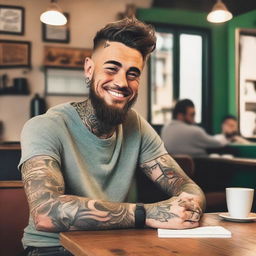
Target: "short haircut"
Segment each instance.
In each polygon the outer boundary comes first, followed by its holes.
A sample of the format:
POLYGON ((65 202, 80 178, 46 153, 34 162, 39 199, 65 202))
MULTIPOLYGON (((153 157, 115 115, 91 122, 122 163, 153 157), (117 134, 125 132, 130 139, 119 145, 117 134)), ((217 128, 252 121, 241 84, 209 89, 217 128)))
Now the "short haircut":
POLYGON ((222 119, 222 123, 224 123, 226 120, 231 119, 235 121, 237 121, 237 118, 233 115, 228 115, 224 116, 224 118, 222 119))
POLYGON ((103 43, 107 41, 113 41, 122 43, 131 48, 138 50, 142 55, 144 61, 150 53, 155 49, 156 45, 156 39, 155 32, 154 28, 150 25, 145 24, 134 17, 132 18, 125 18, 116 22, 113 22, 108 24, 96 33, 93 41, 94 43, 93 50, 95 50, 103 43))
POLYGON ((187 108, 189 107, 193 107, 194 109, 194 104, 191 100, 187 99, 182 99, 184 100, 179 100, 176 104, 173 110, 173 119, 177 119, 177 116, 179 113, 186 114, 187 108))

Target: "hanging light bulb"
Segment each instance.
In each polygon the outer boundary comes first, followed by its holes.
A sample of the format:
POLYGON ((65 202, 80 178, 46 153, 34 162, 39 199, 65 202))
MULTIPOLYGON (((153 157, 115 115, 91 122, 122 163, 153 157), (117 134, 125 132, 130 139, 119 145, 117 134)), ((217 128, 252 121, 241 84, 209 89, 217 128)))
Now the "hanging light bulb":
POLYGON ((208 14, 207 19, 209 22, 216 23, 220 23, 228 21, 228 20, 232 19, 233 16, 231 12, 230 13, 224 3, 220 0, 217 0, 216 4, 213 6, 212 11, 208 14))
POLYGON ((61 9, 57 3, 57 0, 51 0, 51 3, 48 9, 48 10, 41 14, 40 19, 40 21, 46 24, 50 25, 59 26, 64 25, 67 23, 67 19, 64 14, 63 14, 61 9))

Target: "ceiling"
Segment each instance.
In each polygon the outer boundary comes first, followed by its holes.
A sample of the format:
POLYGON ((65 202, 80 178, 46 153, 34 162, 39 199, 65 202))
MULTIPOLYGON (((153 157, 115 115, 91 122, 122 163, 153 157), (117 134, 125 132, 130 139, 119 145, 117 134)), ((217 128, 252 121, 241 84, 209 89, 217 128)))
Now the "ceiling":
MULTIPOLYGON (((166 8, 176 8, 180 9, 197 11, 208 12, 210 11, 217 0, 153 0, 153 4, 152 5, 153 7, 166 8)), ((223 0, 223 3, 225 3, 227 7, 232 14, 236 16, 253 10, 256 10, 256 0, 223 0)))

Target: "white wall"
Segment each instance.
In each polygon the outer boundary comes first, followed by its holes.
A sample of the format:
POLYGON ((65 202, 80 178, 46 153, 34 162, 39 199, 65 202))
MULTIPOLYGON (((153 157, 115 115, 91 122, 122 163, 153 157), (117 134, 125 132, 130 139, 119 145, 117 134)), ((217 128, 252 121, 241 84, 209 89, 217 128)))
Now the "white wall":
MULTIPOLYGON (((138 7, 146 8, 151 6, 152 0, 69 0, 60 0, 59 3, 64 11, 70 14, 70 44, 65 44, 47 43, 42 41, 41 23, 39 19, 40 14, 46 9, 50 1, 43 0, 0 0, 0 4, 22 6, 25 8, 25 34, 22 36, 0 34, 0 39, 17 40, 30 41, 32 45, 32 70, 22 69, 0 69, 0 75, 7 73, 9 77, 8 85, 12 85, 12 79, 16 77, 23 77, 27 78, 31 94, 27 96, 13 96, 5 95, 0 96, 0 120, 4 125, 4 132, 2 136, 2 140, 7 141, 19 141, 20 133, 25 122, 29 119, 30 105, 31 98, 37 93, 44 95, 44 73, 42 72, 43 54, 43 49, 45 45, 49 45, 71 47, 92 48, 92 40, 96 31, 102 27, 107 23, 117 19, 117 13, 124 11, 126 4, 133 3, 138 7)), ((142 76, 138 100, 135 107, 140 114, 146 118, 147 114, 147 66, 142 76)), ((50 107, 66 101, 78 101, 84 99, 80 97, 46 96, 46 100, 48 107, 50 107)))

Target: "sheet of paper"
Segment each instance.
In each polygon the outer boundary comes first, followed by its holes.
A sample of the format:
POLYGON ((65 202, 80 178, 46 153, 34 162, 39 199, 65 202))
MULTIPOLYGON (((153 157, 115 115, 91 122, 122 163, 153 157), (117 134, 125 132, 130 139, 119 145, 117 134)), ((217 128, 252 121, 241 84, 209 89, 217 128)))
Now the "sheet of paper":
POLYGON ((204 227, 199 227, 191 229, 176 230, 172 229, 158 229, 158 237, 165 238, 230 238, 232 235, 230 231, 221 226, 208 226, 204 227))

